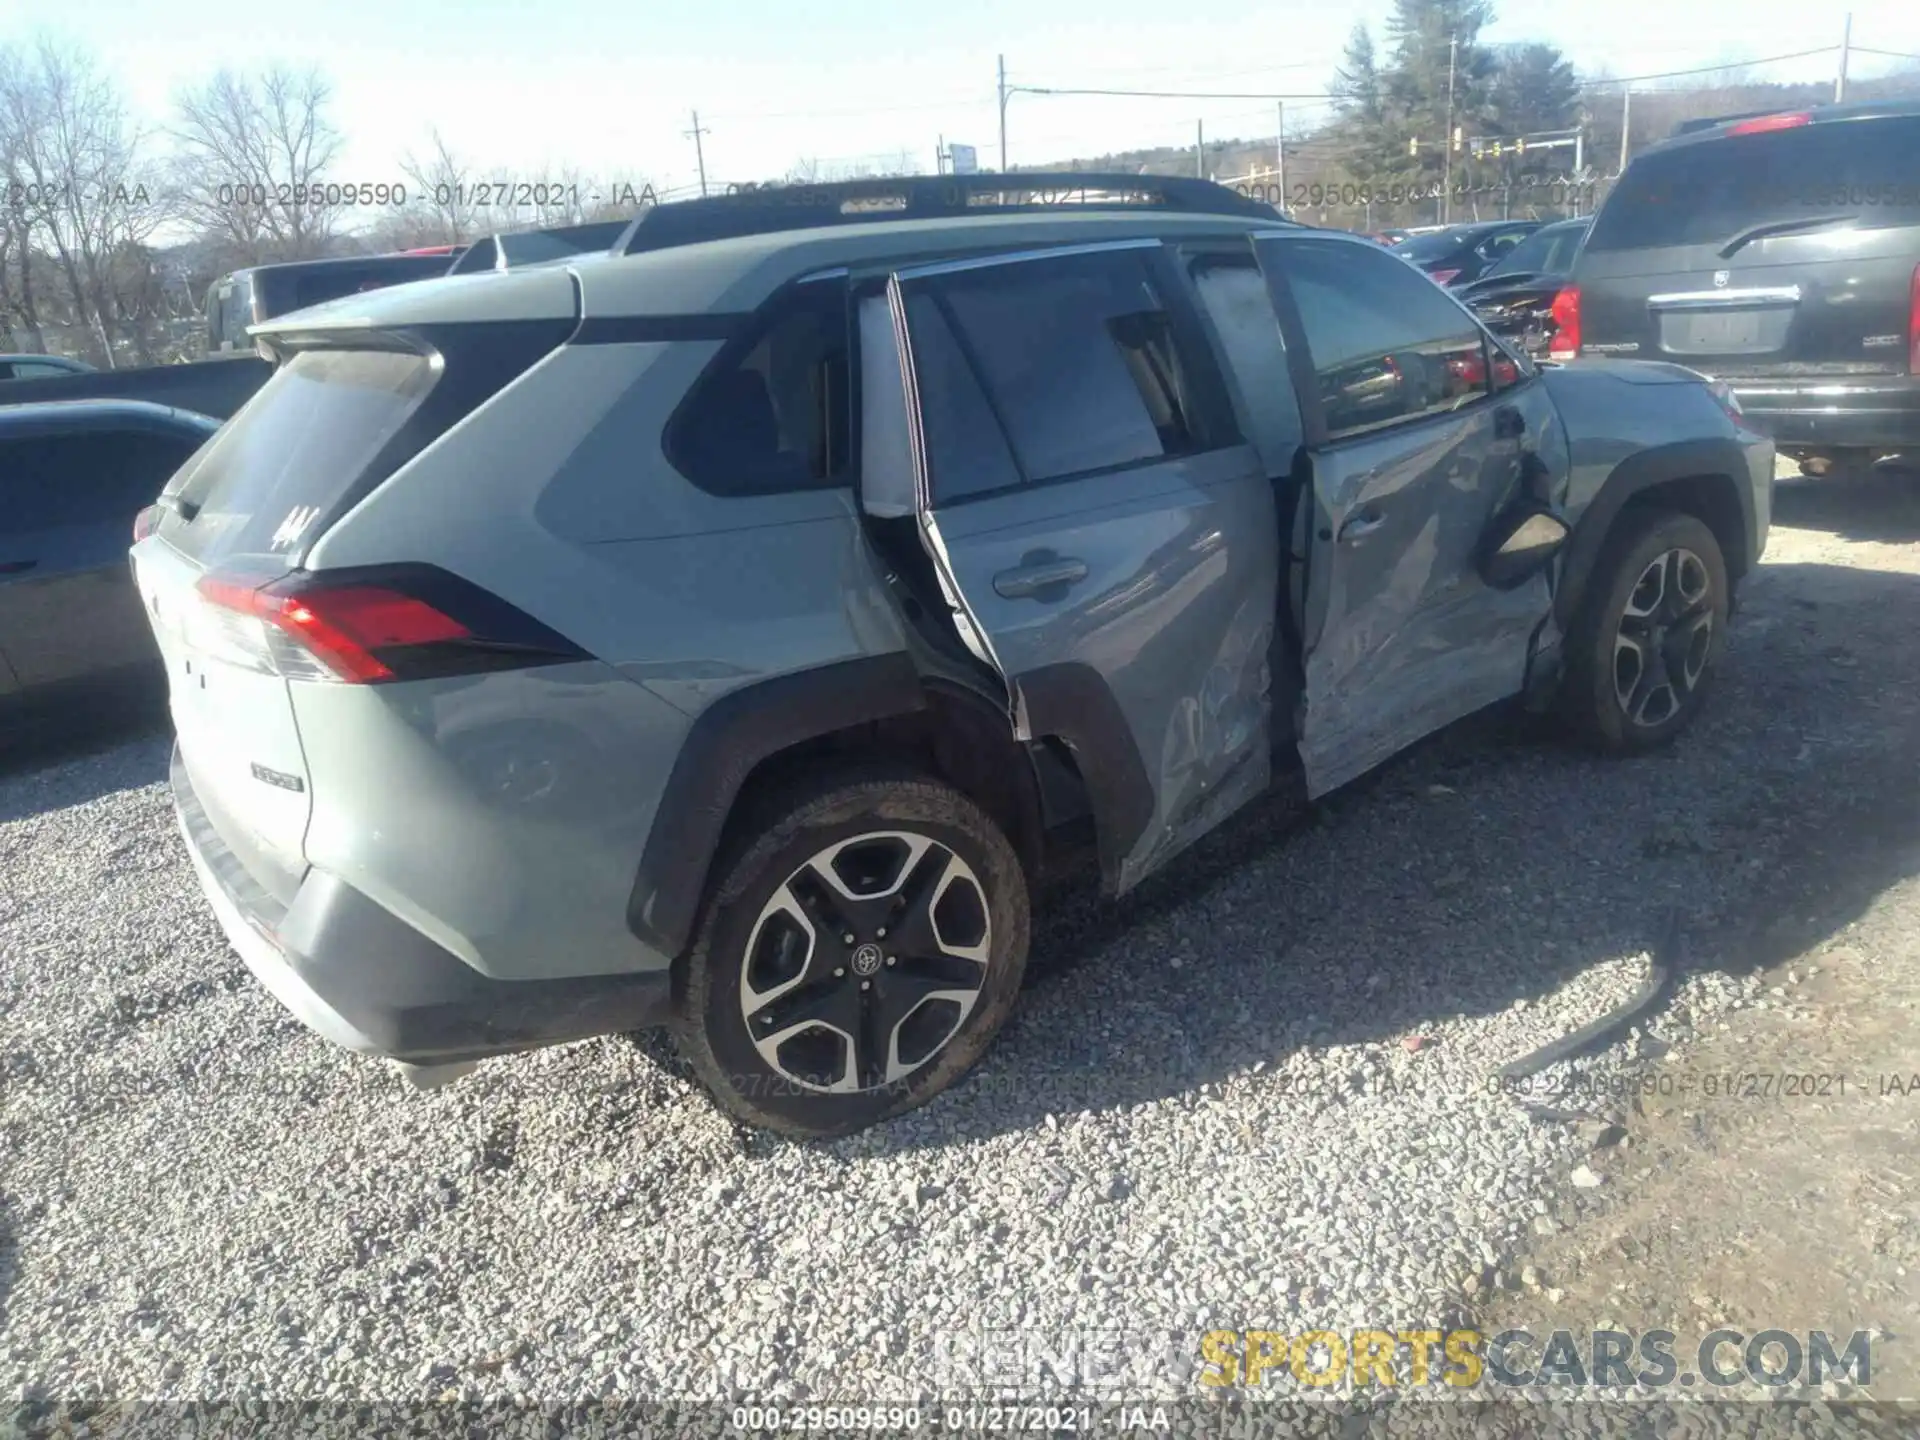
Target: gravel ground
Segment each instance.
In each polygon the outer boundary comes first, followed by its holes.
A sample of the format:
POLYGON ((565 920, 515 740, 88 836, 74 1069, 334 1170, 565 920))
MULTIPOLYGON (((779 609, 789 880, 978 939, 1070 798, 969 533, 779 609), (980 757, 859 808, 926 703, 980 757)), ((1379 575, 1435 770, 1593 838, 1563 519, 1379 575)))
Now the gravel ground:
MULTIPOLYGON (((1767 628, 1796 618, 1800 588, 1828 572, 1888 586, 1877 602, 1920 607, 1912 578, 1847 571, 1842 538, 1811 562, 1784 544, 1752 589, 1714 705, 1679 748, 1633 764, 1603 764, 1501 718, 1468 721, 1311 813, 1272 803, 1232 824, 1120 907, 1068 897, 1036 927, 1034 974, 1025 1002, 975 1077, 916 1115, 848 1141, 804 1146, 741 1131, 717 1115, 658 1040, 620 1037, 493 1063, 451 1089, 426 1095, 307 1034, 248 979, 203 905, 170 817, 159 738, 0 778, 0 1382, 13 1398, 144 1397, 913 1399, 975 1384, 984 1333, 1125 1333, 1128 1358, 1102 1370, 1129 1394, 1190 1395, 1200 1331, 1445 1324, 1524 1246, 1589 1149, 1573 1125, 1546 1123, 1489 1085, 1493 1069, 1602 1013, 1634 990, 1676 904, 1693 941, 1768 906, 1767 867, 1789 832, 1805 739, 1843 753, 1851 734, 1824 704, 1828 679, 1769 666, 1767 628)), ((1714 967, 1689 973, 1677 1004, 1575 1070, 1599 1085, 1754 996, 1754 979, 1714 967)))

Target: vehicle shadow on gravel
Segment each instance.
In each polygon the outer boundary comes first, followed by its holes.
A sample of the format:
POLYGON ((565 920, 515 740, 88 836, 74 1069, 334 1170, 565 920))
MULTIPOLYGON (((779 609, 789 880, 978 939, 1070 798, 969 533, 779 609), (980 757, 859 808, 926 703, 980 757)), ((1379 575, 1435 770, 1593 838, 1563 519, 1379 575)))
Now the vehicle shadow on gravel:
MULTIPOLYGON (((1884 844, 1891 815, 1920 832, 1920 666, 1906 662, 1920 628, 1920 575, 1815 564, 1768 565, 1747 589, 1718 692, 1692 732, 1670 750, 1625 763, 1584 756, 1526 717, 1495 711, 1462 722, 1317 806, 1277 799, 1252 808, 1117 905, 1072 892, 1036 920, 1026 996, 979 1072, 932 1105, 873 1134, 878 1150, 911 1150, 1041 1126, 1048 1116, 1120 1109, 1175 1097, 1302 1053, 1373 1046, 1402 1062, 1404 1038, 1534 1004, 1590 968, 1657 948, 1676 907, 1684 924, 1680 968, 1739 974, 1764 968, 1847 925, 1911 868, 1912 847, 1884 844), (1815 907, 1801 876, 1824 893, 1815 907)), ((1525 1039, 1503 1055, 1497 1029, 1465 1059, 1485 1075, 1549 1037, 1525 1039)))
POLYGON ((1899 544, 1920 540, 1920 464, 1903 461, 1817 479, 1798 479, 1779 482, 1774 493, 1774 523, 1825 531, 1845 539, 1899 544))
POLYGON ((136 723, 94 727, 65 734, 4 743, 0 748, 0 781, 8 782, 0 798, 0 822, 24 819, 47 811, 88 802, 109 794, 165 781, 172 742, 169 722, 146 719, 136 723))

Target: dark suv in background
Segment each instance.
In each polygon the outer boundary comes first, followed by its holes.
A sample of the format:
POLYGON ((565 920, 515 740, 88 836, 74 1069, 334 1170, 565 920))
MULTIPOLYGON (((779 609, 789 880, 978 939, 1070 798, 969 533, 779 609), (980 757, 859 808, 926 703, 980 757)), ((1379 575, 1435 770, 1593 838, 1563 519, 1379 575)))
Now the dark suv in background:
POLYGON ((1834 106, 1725 121, 1673 137, 1635 158, 1597 216, 1568 287, 1557 300, 1554 354, 1675 360, 1726 381, 1747 416, 1810 474, 1899 452, 1920 453, 1920 102, 1834 106))

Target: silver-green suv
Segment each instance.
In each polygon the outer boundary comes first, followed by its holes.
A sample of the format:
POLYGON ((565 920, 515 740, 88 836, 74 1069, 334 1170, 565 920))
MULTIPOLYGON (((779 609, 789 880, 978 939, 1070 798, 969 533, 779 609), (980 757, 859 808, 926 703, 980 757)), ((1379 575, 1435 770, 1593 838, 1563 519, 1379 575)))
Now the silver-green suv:
POLYGON ((1724 393, 1677 366, 1534 368, 1421 273, 1364 240, 1287 224, 1253 201, 1197 180, 1095 176, 870 182, 717 198, 645 211, 609 253, 374 292, 256 327, 277 372, 144 516, 132 561, 171 675, 179 815, 207 896, 249 967, 305 1023, 347 1048, 401 1059, 427 1084, 482 1056, 667 1022, 723 1105, 749 1121, 797 1134, 843 1133, 923 1102, 969 1069, 1015 1002, 1029 941, 1030 880, 1068 836, 1091 831, 1105 888, 1122 893, 1287 773, 1325 793, 1469 711, 1522 695, 1610 752, 1667 741, 1694 715, 1720 654, 1733 586, 1762 553, 1774 457, 1724 393))

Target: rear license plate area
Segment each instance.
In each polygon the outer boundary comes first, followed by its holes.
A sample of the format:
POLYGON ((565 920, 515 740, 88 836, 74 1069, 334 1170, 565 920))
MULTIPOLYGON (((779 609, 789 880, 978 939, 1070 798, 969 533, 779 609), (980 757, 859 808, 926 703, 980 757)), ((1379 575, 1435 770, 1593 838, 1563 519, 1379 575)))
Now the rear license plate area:
POLYGON ((1793 311, 1785 307, 1715 310, 1687 310, 1668 312, 1661 316, 1661 349, 1672 355, 1728 355, 1770 353, 1783 349, 1793 311))

